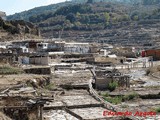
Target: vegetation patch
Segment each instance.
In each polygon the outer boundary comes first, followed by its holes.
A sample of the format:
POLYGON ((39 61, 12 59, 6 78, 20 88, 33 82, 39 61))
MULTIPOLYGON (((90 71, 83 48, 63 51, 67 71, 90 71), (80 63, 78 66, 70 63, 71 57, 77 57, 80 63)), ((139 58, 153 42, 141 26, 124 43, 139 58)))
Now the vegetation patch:
POLYGON ((107 92, 106 93, 102 93, 101 96, 106 97, 110 96, 109 95, 107 92))
POLYGON ((154 89, 159 89, 160 87, 160 85, 156 85, 158 86, 145 86, 145 88, 154 89))
POLYGON ((56 87, 55 86, 53 83, 51 83, 47 85, 46 84, 45 89, 52 90, 56 87))
POLYGON ((108 88, 110 91, 114 91, 118 86, 118 82, 114 81, 115 82, 110 82, 108 86, 108 88))
POLYGON ((137 93, 133 92, 133 93, 123 96, 123 101, 127 101, 132 100, 136 98, 138 98, 139 95, 137 93))
POLYGON ((154 110, 158 113, 160 113, 160 107, 159 107, 154 110))
POLYGON ((153 111, 157 113, 160 113, 160 107, 156 107, 158 108, 151 108, 150 111, 153 111))
POLYGON ((119 96, 113 97, 109 96, 109 94, 108 93, 102 94, 101 95, 104 99, 105 100, 111 103, 116 104, 120 104, 122 102, 129 101, 139 97, 139 95, 137 93, 133 92, 133 93, 123 96, 119 96))
POLYGON ((0 74, 2 75, 15 74, 20 74, 25 72, 21 69, 9 66, 0 66, 0 74))
POLYGON ((106 97, 105 100, 111 103, 116 104, 120 104, 122 101, 122 96, 118 96, 114 97, 106 97))

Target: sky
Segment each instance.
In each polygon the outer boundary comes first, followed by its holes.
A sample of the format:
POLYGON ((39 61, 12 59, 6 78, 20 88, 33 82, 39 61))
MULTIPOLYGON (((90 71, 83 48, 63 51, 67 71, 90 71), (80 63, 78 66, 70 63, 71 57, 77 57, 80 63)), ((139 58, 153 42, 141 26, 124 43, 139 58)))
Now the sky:
POLYGON ((67 0, 3 0, 2 2, 1 0, 0 7, 0 11, 6 12, 7 15, 12 15, 12 14, 20 12, 31 9, 35 7, 43 6, 51 4, 53 4, 66 1, 67 0))

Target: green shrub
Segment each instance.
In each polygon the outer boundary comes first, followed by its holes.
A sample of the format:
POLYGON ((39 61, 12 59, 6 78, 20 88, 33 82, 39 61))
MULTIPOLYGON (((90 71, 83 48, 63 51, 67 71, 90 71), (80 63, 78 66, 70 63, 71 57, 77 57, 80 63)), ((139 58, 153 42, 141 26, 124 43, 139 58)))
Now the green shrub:
POLYGON ((103 97, 108 97, 109 96, 108 92, 101 94, 103 97))
POLYGON ((46 84, 45 89, 52 90, 55 88, 55 85, 52 83, 47 85, 46 84))
POLYGON ((112 97, 108 95, 110 94, 106 93, 100 95, 104 98, 103 99, 109 102, 114 104, 118 104, 122 102, 132 100, 136 98, 138 98, 138 94, 134 92, 133 93, 123 96, 118 96, 112 97))
POLYGON ((122 96, 118 96, 116 97, 109 97, 105 98, 105 100, 111 103, 116 104, 120 104, 122 101, 122 96))
POLYGON ((160 107, 158 108, 157 108, 154 110, 158 113, 160 113, 160 107))
POLYGON ((0 73, 1 75, 12 74, 20 74, 24 72, 22 69, 16 68, 9 66, 0 66, 0 73))
POLYGON ((133 99, 138 97, 138 94, 134 92, 133 93, 123 96, 123 101, 126 101, 133 100, 133 99))
POLYGON ((116 88, 117 86, 118 88, 118 84, 115 80, 114 82, 110 82, 108 86, 108 88, 110 91, 114 91, 116 88))

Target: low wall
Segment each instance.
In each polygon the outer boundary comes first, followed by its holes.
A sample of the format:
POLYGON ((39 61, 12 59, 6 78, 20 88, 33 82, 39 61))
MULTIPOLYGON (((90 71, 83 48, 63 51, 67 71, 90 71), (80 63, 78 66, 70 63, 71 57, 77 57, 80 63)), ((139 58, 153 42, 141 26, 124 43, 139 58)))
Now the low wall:
POLYGON ((51 74, 51 68, 49 67, 37 67, 39 68, 35 67, 37 68, 31 68, 25 69, 23 70, 27 73, 36 74, 41 74, 46 75, 51 74))

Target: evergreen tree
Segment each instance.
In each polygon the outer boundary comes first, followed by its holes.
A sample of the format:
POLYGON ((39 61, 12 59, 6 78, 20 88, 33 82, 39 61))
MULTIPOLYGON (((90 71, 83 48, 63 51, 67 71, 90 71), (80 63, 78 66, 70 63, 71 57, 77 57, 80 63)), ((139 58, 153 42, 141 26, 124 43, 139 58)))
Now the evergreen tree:
POLYGON ((88 0, 87 3, 93 3, 93 0, 88 0))

